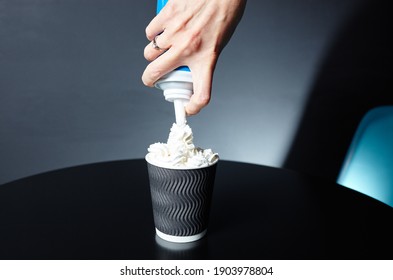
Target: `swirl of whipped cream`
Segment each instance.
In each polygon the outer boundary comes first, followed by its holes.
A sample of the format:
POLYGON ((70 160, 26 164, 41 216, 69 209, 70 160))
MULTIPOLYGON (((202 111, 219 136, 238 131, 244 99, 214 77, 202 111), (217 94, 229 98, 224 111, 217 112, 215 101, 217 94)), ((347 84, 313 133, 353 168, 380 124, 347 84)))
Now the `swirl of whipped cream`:
POLYGON ((212 149, 202 149, 193 145, 193 134, 191 128, 187 125, 178 125, 174 123, 171 128, 167 143, 155 143, 149 146, 147 158, 151 163, 160 166, 170 168, 185 168, 185 169, 205 167, 216 163, 219 158, 217 153, 213 153, 212 149))

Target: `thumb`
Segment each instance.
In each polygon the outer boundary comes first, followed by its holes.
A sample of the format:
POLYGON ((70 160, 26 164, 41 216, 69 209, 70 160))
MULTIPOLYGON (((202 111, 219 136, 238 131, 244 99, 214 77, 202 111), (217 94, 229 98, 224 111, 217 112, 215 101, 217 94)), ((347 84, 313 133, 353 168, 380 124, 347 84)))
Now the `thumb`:
POLYGON ((214 66, 208 67, 207 68, 205 64, 204 67, 200 68, 194 69, 190 66, 191 71, 193 80, 193 88, 194 92, 190 99, 189 103, 185 107, 187 115, 194 115, 200 112, 202 108, 204 108, 210 102, 211 96, 212 83, 213 79, 214 66))

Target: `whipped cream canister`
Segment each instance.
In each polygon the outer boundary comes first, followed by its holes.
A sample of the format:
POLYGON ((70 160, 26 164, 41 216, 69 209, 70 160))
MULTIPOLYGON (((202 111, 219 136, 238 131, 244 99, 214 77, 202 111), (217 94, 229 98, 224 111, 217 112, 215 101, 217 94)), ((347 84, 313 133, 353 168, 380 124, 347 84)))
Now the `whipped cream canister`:
MULTIPOLYGON (((176 123, 180 125, 186 123, 186 119, 184 107, 187 102, 189 101, 193 93, 193 85, 192 76, 190 70, 187 66, 182 66, 165 75, 161 78, 155 83, 155 87, 162 90, 166 100, 174 103, 176 119, 176 123)), ((157 15, 166 4, 168 0, 157 0, 157 11, 157 15)))

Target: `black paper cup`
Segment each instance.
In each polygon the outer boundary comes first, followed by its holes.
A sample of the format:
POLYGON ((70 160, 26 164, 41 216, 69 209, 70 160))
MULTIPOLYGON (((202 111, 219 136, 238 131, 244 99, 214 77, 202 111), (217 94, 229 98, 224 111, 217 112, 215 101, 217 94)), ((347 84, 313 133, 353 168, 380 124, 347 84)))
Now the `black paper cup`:
POLYGON ((200 239, 206 234, 215 177, 217 163, 206 167, 189 169, 181 169, 161 167, 154 164, 149 161, 148 156, 146 156, 149 178, 154 220, 157 235, 166 241, 182 243, 195 241, 200 239))

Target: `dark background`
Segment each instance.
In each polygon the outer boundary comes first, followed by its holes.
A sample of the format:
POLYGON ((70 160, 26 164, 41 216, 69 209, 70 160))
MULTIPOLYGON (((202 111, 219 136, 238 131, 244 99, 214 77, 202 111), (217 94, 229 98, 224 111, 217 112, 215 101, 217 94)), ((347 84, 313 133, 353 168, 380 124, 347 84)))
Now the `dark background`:
MULTIPOLYGON (((196 145, 213 148, 224 159, 283 167, 323 176, 334 181, 352 136, 361 117, 369 108, 385 104, 393 104, 391 70, 392 66, 391 21, 387 1, 349 0, 249 0, 243 19, 231 41, 222 54, 216 69, 211 104, 198 115, 189 119, 196 145)), ((144 33, 145 28, 155 13, 155 1, 106 0, 0 0, 0 184, 25 176, 63 167, 110 160, 140 158, 144 157, 148 144, 165 140, 174 118, 173 106, 165 101, 158 90, 144 87, 140 78, 147 63, 143 57, 143 49, 148 42, 144 33)))

